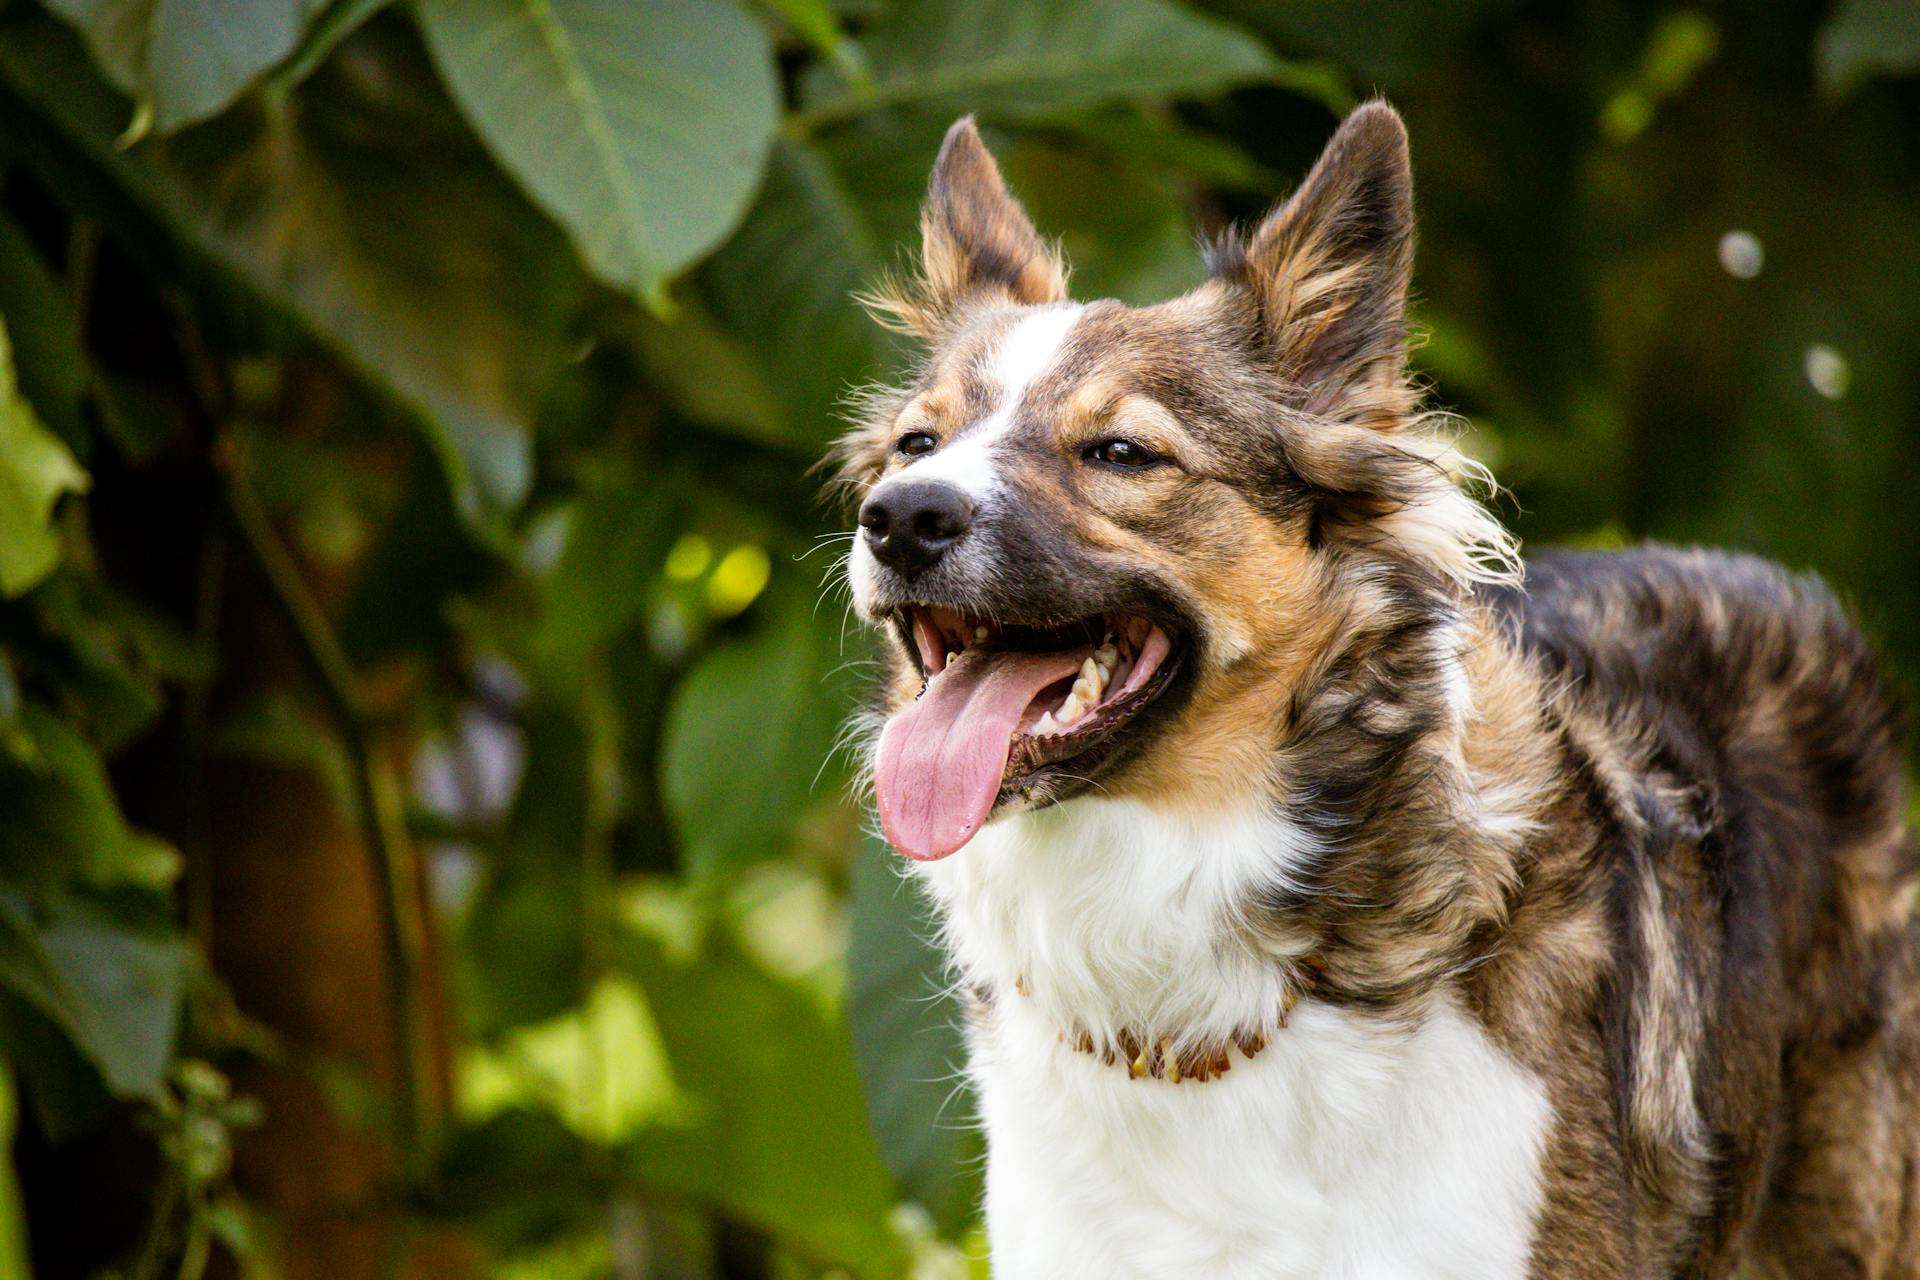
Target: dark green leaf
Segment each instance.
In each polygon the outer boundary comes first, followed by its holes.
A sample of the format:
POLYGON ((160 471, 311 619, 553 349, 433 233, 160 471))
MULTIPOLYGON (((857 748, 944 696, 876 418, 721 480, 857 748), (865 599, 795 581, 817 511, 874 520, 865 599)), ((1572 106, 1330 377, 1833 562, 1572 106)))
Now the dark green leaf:
POLYGON ((543 610, 535 636, 535 650, 541 661, 569 670, 641 617, 656 583, 668 546, 678 527, 681 504, 674 478, 655 474, 644 482, 583 499, 573 510, 564 548, 545 585, 543 610))
POLYGON ((586 734, 578 719, 555 706, 540 704, 526 713, 526 768, 502 839, 463 927, 473 965, 471 980, 464 984, 474 1026, 485 1034, 553 1016, 580 1000, 586 972, 583 921, 589 766, 586 734))
POLYGON ((189 963, 185 949, 176 939, 138 932, 119 923, 99 909, 58 899, 40 905, 12 889, 0 889, 0 981, 53 1020, 100 1071, 109 1088, 121 1096, 151 1096, 159 1091, 171 1055, 189 963))
POLYGON ((777 118, 776 85, 768 34, 735 0, 686 0, 638 5, 624 0, 419 0, 417 12, 434 58, 449 88, 490 149, 539 204, 566 228, 595 273, 614 286, 660 300, 666 280, 710 249, 735 225, 757 183, 777 118))
POLYGON ((77 321, 66 293, 29 241, 11 221, 0 216, 0 317, 11 340, 20 391, 41 419, 77 456, 87 456, 81 407, 87 389, 88 367, 81 347, 77 321))
POLYGON ((885 1224, 894 1191, 861 1114, 859 1085, 841 1027, 823 1017, 814 1003, 796 989, 776 982, 717 934, 697 955, 671 955, 649 939, 633 939, 624 960, 647 993, 680 1088, 695 1100, 694 1117, 685 1127, 658 1126, 641 1132, 630 1145, 631 1168, 646 1182, 708 1201, 860 1276, 890 1278, 903 1274, 903 1259, 885 1224))
POLYGON ((875 284, 887 259, 868 213, 830 157, 810 144, 783 142, 772 155, 764 188, 743 228, 703 272, 716 318, 744 338, 787 413, 778 435, 787 440, 822 445, 838 433, 840 404, 850 386, 889 374, 888 345, 880 329, 852 301, 853 294, 875 284))
POLYGON ((838 729, 852 706, 846 661, 864 653, 862 637, 841 651, 836 608, 827 604, 816 621, 812 602, 790 584, 770 601, 754 635, 718 646, 690 671, 675 692, 665 720, 661 786, 690 870, 697 875, 710 875, 777 855, 813 799, 829 796, 841 777, 827 763, 838 729))
POLYGON ((914 886, 899 873, 900 857, 878 841, 866 841, 854 872, 851 938, 848 957, 847 1013, 855 1056, 865 1088, 866 1113, 883 1154, 907 1197, 925 1206, 946 1233, 957 1234, 979 1212, 982 1138, 975 1121, 972 1098, 962 1083, 965 1055, 960 1029, 962 1011, 952 995, 943 955, 933 940, 936 926, 914 886))

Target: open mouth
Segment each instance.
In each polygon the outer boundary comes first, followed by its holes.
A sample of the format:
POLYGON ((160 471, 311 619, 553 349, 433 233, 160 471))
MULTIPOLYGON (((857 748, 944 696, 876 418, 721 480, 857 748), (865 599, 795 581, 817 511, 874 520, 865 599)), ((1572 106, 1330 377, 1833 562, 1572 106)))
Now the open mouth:
POLYGON ((1113 613, 1093 615, 1060 627, 997 623, 954 608, 913 605, 895 619, 927 684, 917 700, 888 720, 880 740, 875 777, 878 810, 889 841, 906 856, 926 861, 947 856, 969 841, 1003 799, 1032 790, 1047 774, 1076 775, 1080 780, 1114 744, 1117 735, 1164 690, 1177 663, 1177 643, 1167 630, 1143 616, 1113 613))

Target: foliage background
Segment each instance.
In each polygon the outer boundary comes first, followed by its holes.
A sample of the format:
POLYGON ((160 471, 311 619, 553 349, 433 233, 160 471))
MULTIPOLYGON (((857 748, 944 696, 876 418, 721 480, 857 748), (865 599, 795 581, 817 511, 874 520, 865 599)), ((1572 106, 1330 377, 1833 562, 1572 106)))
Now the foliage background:
POLYGON ((1381 90, 1413 131, 1423 225, 1419 364, 1515 495, 1506 513, 1529 540, 1610 544, 1644 535, 1742 545, 1827 574, 1859 608, 1905 686, 1920 673, 1920 95, 1920 10, 1909 0, 1720 4, 1219 0, 646 0, 8 0, 0 6, 0 1124, 0 1275, 956 1276, 978 1271, 977 1162, 936 962, 831 753, 866 652, 828 579, 840 517, 819 507, 807 469, 835 431, 838 397, 904 358, 847 300, 898 259, 938 137, 957 113, 978 112, 1016 187, 1077 264, 1077 292, 1151 301, 1198 281, 1193 231, 1256 215, 1302 173, 1345 106, 1381 90))

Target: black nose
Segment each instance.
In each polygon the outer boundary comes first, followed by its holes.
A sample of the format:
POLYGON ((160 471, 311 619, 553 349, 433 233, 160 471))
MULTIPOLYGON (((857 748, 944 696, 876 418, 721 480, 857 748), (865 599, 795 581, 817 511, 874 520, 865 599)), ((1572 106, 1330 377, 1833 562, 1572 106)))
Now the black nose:
POLYGON ((881 562, 904 574, 916 574, 934 564, 971 526, 974 505, 964 492, 949 483, 930 480, 901 480, 879 486, 862 505, 858 520, 869 548, 881 562))

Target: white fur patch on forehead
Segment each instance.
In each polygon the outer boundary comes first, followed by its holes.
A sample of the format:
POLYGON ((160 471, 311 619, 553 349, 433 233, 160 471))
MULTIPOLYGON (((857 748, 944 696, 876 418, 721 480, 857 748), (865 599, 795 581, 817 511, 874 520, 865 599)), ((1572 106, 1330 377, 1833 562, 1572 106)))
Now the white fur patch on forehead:
POLYGON ((984 365, 984 373, 996 390, 992 410, 966 427, 940 450, 923 458, 901 473, 920 479, 942 479, 955 484, 977 501, 991 492, 997 484, 994 454, 997 440, 1010 428, 1029 388, 1055 365, 1084 309, 1078 304, 1061 304, 1034 310, 1020 319, 999 340, 984 365))
POLYGON ((1066 304, 1042 309, 1026 316, 1003 336, 987 366, 988 373, 1002 388, 996 414, 1010 414, 1031 385, 1053 365, 1083 310, 1079 304, 1066 304))

